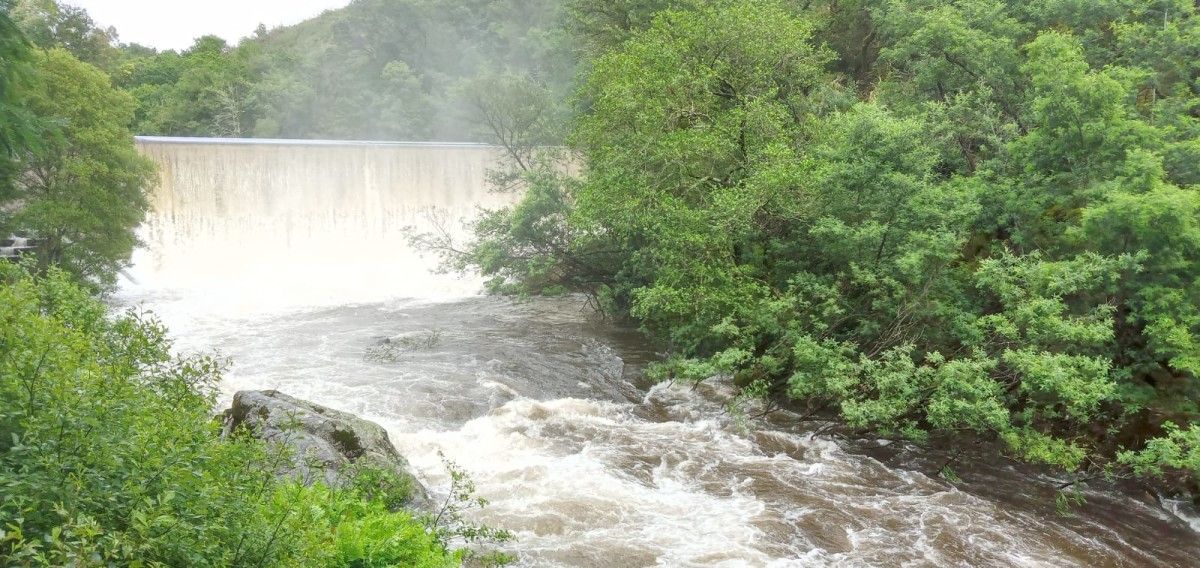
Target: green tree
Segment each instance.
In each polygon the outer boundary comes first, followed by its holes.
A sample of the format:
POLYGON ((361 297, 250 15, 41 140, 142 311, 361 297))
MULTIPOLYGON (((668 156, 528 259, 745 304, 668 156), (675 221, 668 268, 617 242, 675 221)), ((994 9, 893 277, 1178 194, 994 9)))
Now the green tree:
POLYGON ((21 174, 3 207, 8 213, 3 229, 34 237, 38 244, 37 253, 40 264, 61 266, 76 276, 102 286, 113 283, 117 271, 126 263, 137 241, 133 230, 141 223, 148 206, 146 193, 154 173, 151 162, 137 154, 129 127, 135 105, 129 95, 114 88, 104 72, 79 61, 63 49, 54 49, 36 54, 32 63, 36 74, 31 87, 20 95, 19 105, 54 126, 54 135, 46 138, 40 151, 21 155, 21 174))
POLYGON ((650 26, 655 16, 660 12, 670 8, 677 10, 698 7, 704 3, 696 1, 646 0, 567 0, 568 23, 574 39, 580 43, 584 51, 594 57, 614 49, 632 36, 635 32, 639 32, 650 26))
POLYGON ((54 0, 18 0, 12 11, 14 19, 25 32, 33 44, 44 49, 62 48, 67 50, 80 60, 110 72, 114 71, 120 57, 115 28, 100 29, 84 9, 54 0))
POLYGON ((259 98, 262 88, 256 84, 257 76, 253 51, 249 49, 236 50, 218 36, 204 36, 196 40, 192 47, 180 54, 171 51, 133 58, 129 63, 128 77, 121 82, 138 100, 136 128, 140 134, 166 134, 196 136, 244 137, 251 135, 262 111, 259 98))
MULTIPOLYGON (((5 166, 3 172, 8 176, 11 158, 25 150, 36 146, 38 131, 36 118, 19 104, 20 90, 26 86, 29 80, 30 44, 9 14, 10 2, 0 2, 0 148, 5 156, 1 161, 5 166)), ((0 200, 5 195, 0 192, 0 200)))
POLYGON ((661 12, 650 28, 597 60, 581 95, 592 108, 581 118, 573 140, 586 156, 590 174, 576 196, 575 221, 582 229, 612 240, 612 248, 631 253, 622 264, 622 278, 613 292, 652 332, 665 334, 682 345, 702 345, 726 314, 770 295, 754 273, 755 242, 781 218, 797 215, 793 200, 778 199, 781 187, 800 192, 801 166, 796 144, 806 134, 799 117, 810 102, 809 95, 821 81, 829 53, 811 46, 812 24, 771 2, 722 3, 694 11, 661 12))
POLYGON ((1006 0, 843 2, 716 2, 604 2, 572 5, 572 27, 587 56, 570 142, 582 165, 579 177, 528 172, 525 200, 478 223, 478 240, 457 259, 490 275, 493 291, 523 293, 575 290, 592 294, 610 314, 631 318, 672 354, 651 375, 699 380, 730 374, 747 392, 789 396, 848 432, 988 448, 1080 476, 1121 475, 1157 478, 1200 496, 1195 425, 1200 421, 1200 345, 1197 187, 1200 21, 1195 3, 1178 0, 1023 3, 1006 0))
POLYGON ((235 47, 213 37, 201 38, 185 52, 148 53, 128 45, 114 74, 120 85, 130 90, 139 101, 137 129, 141 134, 397 140, 483 140, 492 133, 479 129, 472 83, 498 77, 521 77, 551 94, 554 102, 566 97, 574 72, 574 61, 559 29, 561 0, 454 0, 446 2, 362 0, 293 26, 258 31, 235 47))

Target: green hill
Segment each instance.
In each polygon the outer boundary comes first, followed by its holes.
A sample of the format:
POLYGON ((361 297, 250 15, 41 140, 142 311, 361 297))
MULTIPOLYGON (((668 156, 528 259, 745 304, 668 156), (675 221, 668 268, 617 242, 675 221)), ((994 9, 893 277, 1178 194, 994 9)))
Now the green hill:
POLYGON ((546 94, 546 100, 562 100, 573 74, 572 56, 561 41, 561 0, 360 0, 293 26, 264 30, 232 47, 216 37, 202 37, 187 51, 157 53, 133 46, 125 48, 127 61, 114 75, 141 102, 136 130, 143 134, 323 138, 447 140, 482 140, 478 117, 481 93, 495 93, 497 84, 519 83, 546 94))

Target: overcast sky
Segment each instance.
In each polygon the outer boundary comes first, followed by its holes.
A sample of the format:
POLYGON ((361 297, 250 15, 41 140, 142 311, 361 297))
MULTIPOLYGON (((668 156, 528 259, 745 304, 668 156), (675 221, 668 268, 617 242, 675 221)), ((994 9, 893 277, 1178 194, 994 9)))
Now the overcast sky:
POLYGON ((214 34, 225 38, 232 43, 252 33, 260 22, 269 28, 302 21, 329 9, 348 5, 351 0, 65 0, 65 3, 85 8, 96 23, 103 27, 114 26, 123 43, 137 43, 161 49, 182 49, 190 46, 194 38, 208 34, 214 34))

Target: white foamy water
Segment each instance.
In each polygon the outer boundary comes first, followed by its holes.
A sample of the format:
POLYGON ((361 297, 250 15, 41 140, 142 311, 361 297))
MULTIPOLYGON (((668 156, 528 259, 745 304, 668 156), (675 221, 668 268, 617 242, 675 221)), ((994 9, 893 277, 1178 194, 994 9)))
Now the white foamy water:
POLYGON ((1200 554, 1195 531, 1165 511, 1122 497, 1097 494, 1074 518, 1055 515, 1051 493, 1037 488, 1003 466, 962 472, 968 481, 961 489, 925 474, 935 469, 918 457, 898 463, 809 434, 783 416, 739 427, 724 412, 728 386, 645 385, 637 370, 655 355, 634 333, 593 320, 578 297, 520 303, 476 296, 478 281, 428 273, 431 262, 408 249, 403 226, 431 228, 430 211, 456 225, 480 206, 497 206, 512 198, 486 193, 482 178, 495 150, 476 146, 229 144, 145 141, 142 150, 163 165, 164 180, 137 264, 120 300, 157 310, 178 336, 181 349, 215 350, 233 359, 224 390, 273 388, 381 422, 434 494, 445 494, 449 481, 440 454, 468 470, 491 505, 476 519, 517 533, 513 548, 523 566, 1182 566, 1200 554), (425 341, 380 353, 384 337, 425 337, 425 341))
POLYGON ((421 255, 407 246, 410 234, 446 231, 461 236, 463 220, 474 217, 480 208, 496 208, 512 202, 514 195, 488 192, 484 176, 500 154, 494 146, 458 144, 382 144, 153 138, 141 138, 138 149, 159 164, 161 184, 151 200, 153 210, 140 234, 147 245, 135 254, 130 292, 176 293, 205 302, 200 309, 238 313, 386 300, 394 297, 447 298, 468 296, 478 290, 477 280, 440 278, 429 273, 435 264, 430 255, 421 255))

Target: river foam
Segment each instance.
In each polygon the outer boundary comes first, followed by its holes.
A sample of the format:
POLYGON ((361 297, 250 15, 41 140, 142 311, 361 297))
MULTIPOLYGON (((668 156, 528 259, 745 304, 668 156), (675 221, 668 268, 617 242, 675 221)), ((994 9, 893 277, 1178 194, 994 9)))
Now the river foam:
MULTIPOLYGON (((725 411, 731 388, 718 381, 698 386, 644 384, 639 371, 655 354, 635 333, 593 319, 580 298, 544 299, 522 303, 476 296, 480 282, 429 273, 433 262, 408 248, 405 227, 459 227, 479 206, 498 207, 514 198, 487 193, 482 178, 496 150, 473 146, 253 143, 146 139, 139 146, 162 166, 163 179, 135 266, 117 301, 154 309, 171 327, 181 350, 215 350, 233 361, 223 386, 226 400, 235 390, 273 388, 383 423, 435 495, 445 496, 450 481, 442 456, 468 470, 490 506, 473 514, 476 520, 516 532, 515 551, 522 566, 1180 566, 1200 556, 1197 533, 1172 515, 1118 495, 1096 494, 1073 518, 1055 515, 1052 498, 1015 471, 996 466, 965 472, 966 483, 957 487, 935 477, 922 459, 884 461, 780 419, 736 421, 725 411)), ((888 447, 902 455, 920 456, 919 451, 888 447)))

